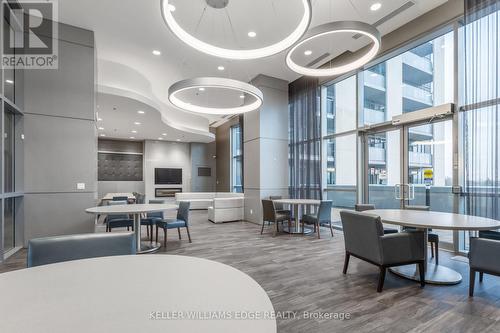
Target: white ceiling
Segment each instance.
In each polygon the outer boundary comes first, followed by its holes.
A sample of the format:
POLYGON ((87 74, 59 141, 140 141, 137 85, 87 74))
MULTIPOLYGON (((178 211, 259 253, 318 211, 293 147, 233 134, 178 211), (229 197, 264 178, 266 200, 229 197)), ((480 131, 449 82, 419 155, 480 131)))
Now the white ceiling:
MULTIPOLYGON (((184 112, 173 107, 168 101, 167 93, 169 86, 179 80, 201 76, 223 76, 248 82, 259 73, 291 81, 299 76, 286 68, 283 53, 268 58, 246 61, 233 61, 212 57, 194 50, 177 39, 165 25, 160 10, 160 0, 59 0, 59 21, 94 31, 98 58, 99 116, 105 120, 105 133, 108 137, 127 138, 130 126, 137 118, 136 107, 150 108, 148 117, 157 111, 158 116, 149 124, 143 126, 144 130, 136 139, 157 139, 159 131, 163 131, 157 123, 164 122, 165 131, 178 134, 183 133, 185 141, 212 141, 214 136, 209 131, 209 123, 220 120, 220 116, 205 116, 184 112), (120 103, 125 112, 113 113, 113 103, 120 103), (161 57, 151 54, 154 49, 162 51, 161 57), (216 68, 221 65, 225 67, 225 72, 216 68)), ((205 0, 172 0, 176 7, 175 17, 189 31, 201 39, 227 47, 242 48, 261 47, 280 39, 287 33, 286 28, 295 26, 300 16, 300 0, 230 0, 226 11, 230 14, 232 26, 222 12, 209 7, 202 17, 205 0), (252 39, 247 36, 248 31, 257 31, 257 37, 252 39)), ((359 20, 372 24, 409 0, 312 0, 313 8, 312 27, 331 21, 344 20, 359 20), (374 13, 368 8, 375 2, 382 2, 382 8, 374 13)), ((417 4, 378 27, 383 35, 447 1, 445 0, 412 0, 417 4)), ((296 60, 306 63, 326 50, 334 56, 349 50, 354 51, 365 45, 366 40, 360 39, 356 41, 348 36, 338 37, 332 42, 308 45, 313 51, 313 55, 296 60)))

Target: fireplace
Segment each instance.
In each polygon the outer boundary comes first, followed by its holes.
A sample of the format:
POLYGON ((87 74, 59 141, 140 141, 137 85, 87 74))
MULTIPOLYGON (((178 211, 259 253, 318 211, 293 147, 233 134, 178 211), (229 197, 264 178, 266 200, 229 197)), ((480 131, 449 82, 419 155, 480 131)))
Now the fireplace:
POLYGON ((156 188, 155 191, 155 197, 175 197, 175 194, 178 193, 182 192, 182 188, 156 188))

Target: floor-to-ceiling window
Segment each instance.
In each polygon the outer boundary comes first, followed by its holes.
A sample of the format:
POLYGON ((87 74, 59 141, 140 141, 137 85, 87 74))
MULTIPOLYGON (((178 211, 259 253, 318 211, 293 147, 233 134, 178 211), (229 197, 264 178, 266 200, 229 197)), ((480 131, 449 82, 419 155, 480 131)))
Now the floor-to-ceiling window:
MULTIPOLYGON (((454 119, 451 113, 437 118, 424 111, 456 101, 456 74, 455 26, 449 26, 399 50, 395 50, 350 76, 339 78, 323 86, 322 100, 323 166, 323 189, 335 207, 352 208, 359 201, 373 203, 378 208, 398 208, 412 206, 429 206, 430 210, 451 212, 456 211, 455 196, 453 192, 454 178, 453 172, 457 159, 453 154, 457 143, 454 139, 453 126, 454 119), (410 112, 415 119, 399 123, 398 118, 407 117, 410 112), (409 189, 401 197, 398 193, 398 186, 409 189)), ((454 238, 452 232, 442 232, 442 240, 451 244, 454 238)))
POLYGON ((231 128, 231 166, 231 190, 234 192, 243 193, 243 166, 242 143, 242 133, 240 125, 236 125, 231 128))
POLYGON ((357 123, 357 100, 356 85, 357 83, 356 74, 333 84, 323 87, 322 92, 323 97, 322 106, 324 111, 322 115, 322 132, 327 134, 323 137, 323 168, 325 177, 323 177, 324 198, 333 201, 335 207, 342 208, 353 208, 356 202, 357 170, 357 137, 356 133, 357 123))

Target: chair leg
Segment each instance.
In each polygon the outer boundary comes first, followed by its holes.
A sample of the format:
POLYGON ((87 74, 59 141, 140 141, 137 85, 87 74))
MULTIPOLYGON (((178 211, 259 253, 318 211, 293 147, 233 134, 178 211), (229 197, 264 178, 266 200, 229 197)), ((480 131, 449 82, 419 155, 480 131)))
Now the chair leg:
POLYGON ((469 296, 472 297, 474 293, 475 276, 476 271, 471 268, 470 270, 470 274, 469 291, 469 296))
POLYGON ((437 241, 435 244, 435 253, 436 265, 439 265, 439 244, 437 241))
POLYGON ((181 237, 181 235, 180 228, 176 228, 178 229, 179 240, 183 239, 181 237))
MULTIPOLYGON (((149 225, 146 225, 147 229, 147 236, 149 239, 149 225)), ((128 227, 127 228, 128 230, 128 227)))
POLYGON ((186 225, 186 229, 188 237, 189 243, 193 243, 192 242, 190 235, 189 227, 187 226, 186 225))
POLYGON ((420 284, 422 288, 425 287, 425 265, 423 261, 418 264, 418 268, 420 277, 420 284))
POLYGON ((384 266, 380 266, 379 269, 380 269, 379 278, 377 289, 377 292, 381 292, 383 288, 384 282, 385 281, 386 267, 384 266))
POLYGON ((317 229, 317 234, 319 240, 320 238, 320 226, 318 222, 316 225, 315 223, 315 229, 317 229))
POLYGON ((345 258, 343 270, 343 274, 346 274, 347 273, 348 265, 349 265, 350 253, 346 252, 345 254, 345 258))
POLYGON ((479 272, 479 282, 482 283, 483 282, 483 278, 484 274, 483 272, 479 272))
POLYGON ((158 231, 159 227, 157 225, 156 227, 156 242, 158 242, 158 231))
POLYGON ((332 225, 331 221, 329 224, 329 225, 331 233, 331 236, 334 237, 332 225))
POLYGON ((154 228, 152 224, 150 227, 150 241, 153 242, 153 228, 154 228))
POLYGON ((264 228, 265 224, 265 221, 263 221, 261 231, 261 236, 263 233, 264 228))
POLYGON ((434 243, 432 242, 430 242, 431 250, 431 258, 434 258, 434 243))
POLYGON ((164 228, 164 246, 166 250, 167 244, 167 230, 168 229, 164 228))

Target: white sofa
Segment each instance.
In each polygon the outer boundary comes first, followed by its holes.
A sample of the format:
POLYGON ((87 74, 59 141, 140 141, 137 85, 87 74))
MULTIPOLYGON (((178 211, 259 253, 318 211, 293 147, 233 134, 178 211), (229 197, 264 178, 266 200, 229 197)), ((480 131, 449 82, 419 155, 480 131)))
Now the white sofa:
POLYGON ((189 201, 191 204, 189 209, 207 209, 213 205, 213 200, 216 198, 243 198, 244 194, 240 193, 222 192, 182 192, 175 194, 175 199, 178 204, 181 201, 189 201))
POLYGON ((244 197, 234 197, 232 198, 214 198, 212 206, 208 207, 208 220, 214 223, 219 223, 243 220, 244 216, 244 197))

